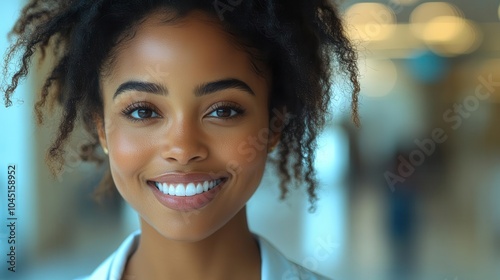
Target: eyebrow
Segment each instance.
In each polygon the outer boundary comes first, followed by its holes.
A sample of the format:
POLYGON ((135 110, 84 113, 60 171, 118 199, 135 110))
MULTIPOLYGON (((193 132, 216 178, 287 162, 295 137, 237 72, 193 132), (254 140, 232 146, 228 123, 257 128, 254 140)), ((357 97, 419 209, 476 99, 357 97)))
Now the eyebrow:
MULTIPOLYGON (((254 91, 244 82, 238 79, 232 78, 228 78, 210 82, 202 84, 196 87, 194 93, 196 97, 198 97, 214 93, 220 91, 230 89, 237 89, 252 95, 255 95, 254 91)), ((127 81, 119 86, 113 96, 113 100, 119 95, 127 91, 136 91, 149 93, 161 95, 168 95, 168 90, 162 85, 150 82, 132 81, 127 81)))
POLYGON ((195 95, 197 97, 228 89, 238 89, 250 94, 255 95, 251 88, 244 82, 238 79, 232 78, 224 79, 206 83, 199 86, 195 89, 195 95))
POLYGON ((128 81, 126 82, 121 84, 116 91, 113 96, 113 100, 114 99, 119 95, 124 92, 129 91, 136 91, 149 93, 163 95, 167 95, 168 91, 167 90, 164 86, 157 84, 149 82, 132 81, 128 81))

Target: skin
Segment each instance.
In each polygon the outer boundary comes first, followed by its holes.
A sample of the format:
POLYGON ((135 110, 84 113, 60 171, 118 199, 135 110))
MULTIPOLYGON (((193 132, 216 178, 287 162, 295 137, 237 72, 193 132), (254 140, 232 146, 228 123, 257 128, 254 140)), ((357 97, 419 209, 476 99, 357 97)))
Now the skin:
POLYGON ((259 146, 246 144, 251 140, 269 131, 268 99, 270 86, 269 75, 259 75, 252 69, 250 56, 235 44, 234 40, 220 28, 214 20, 200 13, 191 13, 179 23, 162 23, 159 14, 151 15, 137 27, 135 36, 116 48, 114 61, 101 80, 104 108, 104 120, 97 120, 99 138, 102 146, 109 151, 110 170, 118 190, 122 196, 139 214, 142 232, 138 248, 127 264, 124 278, 149 279, 260 279, 261 262, 258 245, 248 229, 245 205, 260 183, 265 166, 268 150, 277 143, 280 134, 272 133, 259 146), (192 172, 223 175, 227 180, 213 201, 202 208, 186 212, 173 210, 162 205, 155 197, 146 180, 170 172, 192 172), (229 78, 236 79, 246 83, 253 94, 239 88, 221 90, 202 96, 194 96, 195 89, 202 84, 229 78), (118 88, 128 80, 153 83, 166 89, 168 93, 155 94, 137 90, 127 90, 114 97, 118 88), (148 105, 140 111, 123 113, 131 104, 148 105), (218 111, 214 111, 214 105, 227 106, 218 111), (227 105, 245 110, 240 114, 227 105), (140 117, 148 117, 134 122, 130 117, 140 117), (241 146, 254 150, 242 152, 241 146))

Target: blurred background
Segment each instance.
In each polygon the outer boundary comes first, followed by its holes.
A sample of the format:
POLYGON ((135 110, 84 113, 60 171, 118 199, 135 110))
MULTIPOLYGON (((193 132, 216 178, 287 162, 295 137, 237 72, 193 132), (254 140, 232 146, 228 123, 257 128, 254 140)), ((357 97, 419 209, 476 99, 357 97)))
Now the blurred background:
MULTIPOLYGON (((264 236, 297 263, 336 279, 438 279, 443 280, 500 279, 500 128, 500 0, 461 0, 437 2, 414 0, 388 0, 371 2, 347 0, 341 6, 348 25, 348 32, 360 51, 359 63, 362 80, 360 107, 362 127, 356 129, 350 121, 349 100, 342 82, 337 89, 330 122, 321 137, 318 149, 317 170, 322 185, 317 213, 309 214, 305 193, 296 190, 283 202, 278 201, 279 192, 274 170, 269 169, 259 189, 247 207, 252 230, 264 236)), ((7 271, 7 188, 0 189, 0 279, 70 279, 88 274, 112 252, 128 234, 138 227, 136 214, 118 198, 112 198, 99 205, 92 200, 92 192, 104 169, 80 162, 75 153, 88 139, 84 133, 76 132, 68 149, 65 168, 57 178, 51 177, 44 162, 44 155, 57 127, 50 121, 41 128, 34 124, 32 93, 43 78, 43 69, 35 67, 30 77, 17 89, 12 108, 0 107, 0 125, 4 134, 0 139, 0 179, 5 187, 8 163, 17 166, 16 235, 16 274, 7 271)), ((4 1, 0 10, 0 50, 8 49, 7 34, 25 1, 4 1)))

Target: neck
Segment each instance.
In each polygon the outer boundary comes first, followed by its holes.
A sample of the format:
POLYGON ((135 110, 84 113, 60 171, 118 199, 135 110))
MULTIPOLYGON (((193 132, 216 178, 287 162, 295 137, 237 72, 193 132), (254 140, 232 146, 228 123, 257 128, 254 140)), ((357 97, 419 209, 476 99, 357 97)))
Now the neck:
POLYGON ((139 245, 136 251, 129 260, 125 271, 124 278, 128 275, 134 276, 138 279, 201 279, 205 280, 216 279, 260 279, 261 262, 258 244, 249 230, 246 215, 246 209, 242 208, 228 223, 205 239, 193 242, 178 241, 167 239, 141 219, 141 235, 139 245))

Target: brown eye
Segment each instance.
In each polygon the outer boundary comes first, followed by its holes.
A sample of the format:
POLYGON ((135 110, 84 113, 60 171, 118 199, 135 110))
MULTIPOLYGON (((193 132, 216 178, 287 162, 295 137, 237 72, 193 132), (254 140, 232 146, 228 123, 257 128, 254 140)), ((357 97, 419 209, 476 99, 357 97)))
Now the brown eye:
POLYGON ((209 109, 212 111, 205 116, 212 118, 224 120, 228 120, 239 117, 243 116, 245 112, 245 110, 240 106, 239 105, 227 102, 222 102, 224 103, 219 103, 214 105, 209 109))
POLYGON ((212 111, 208 116, 217 118, 228 119, 235 117, 241 114, 242 113, 237 110, 232 108, 226 107, 222 107, 212 111))
POLYGON ((137 113, 138 118, 148 118, 152 117, 153 113, 151 110, 147 109, 140 109, 136 111, 137 113))
POLYGON ((157 115, 153 110, 145 108, 140 108, 131 112, 130 115, 133 119, 146 119, 153 118, 157 117, 157 115))
POLYGON ((232 112, 230 112, 234 110, 227 108, 220 108, 222 109, 217 109, 215 112, 217 116, 218 117, 225 118, 230 117, 232 116, 232 112))
POLYGON ((137 121, 147 120, 149 119, 158 118, 161 116, 157 113, 156 109, 151 106, 147 104, 141 103, 135 103, 137 104, 133 104, 127 108, 122 112, 125 116, 132 120, 137 121))

